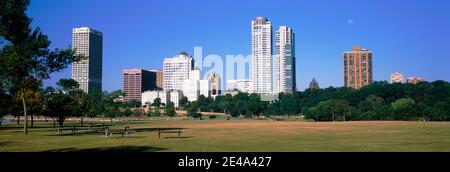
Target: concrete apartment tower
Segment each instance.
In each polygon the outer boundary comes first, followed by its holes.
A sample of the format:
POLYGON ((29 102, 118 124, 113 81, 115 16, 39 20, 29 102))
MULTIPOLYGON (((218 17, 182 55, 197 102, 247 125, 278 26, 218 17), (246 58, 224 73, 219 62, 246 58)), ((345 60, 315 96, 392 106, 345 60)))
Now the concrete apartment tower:
POLYGON ((172 91, 176 90, 181 91, 183 88, 183 82, 184 80, 188 80, 190 78, 190 74, 194 66, 194 62, 193 58, 189 56, 186 52, 183 52, 178 55, 172 58, 166 58, 164 59, 163 70, 163 89, 166 91, 172 91))
POLYGON ((412 84, 417 84, 421 82, 423 82, 426 80, 422 77, 408 77, 407 79, 407 83, 412 84))
POLYGON ((404 75, 402 73, 396 72, 394 74, 393 72, 390 76, 390 83, 404 83, 404 75))
POLYGON ((366 49, 362 49, 358 46, 354 46, 352 51, 348 51, 343 53, 344 67, 344 86, 349 87, 354 89, 358 89, 362 87, 370 84, 373 82, 372 57, 372 52, 366 49))
POLYGON ((258 17, 252 21, 252 25, 251 29, 252 33, 252 71, 251 75, 252 85, 252 92, 257 93, 273 93, 272 84, 272 53, 272 27, 271 23, 267 18, 263 17, 258 17))
POLYGON ((278 74, 274 80, 274 84, 278 84, 274 86, 274 91, 278 93, 281 92, 296 92, 296 77, 295 54, 295 36, 292 28, 285 26, 280 26, 278 31, 276 33, 276 56, 278 61, 276 66, 273 67, 277 70, 274 74, 278 74))
POLYGON ((73 63, 72 68, 72 78, 78 82, 80 89, 84 91, 89 94, 102 91, 102 73, 103 41, 103 37, 102 33, 91 28, 87 27, 82 27, 80 28, 74 28, 72 38, 72 48, 75 52, 75 55, 82 55, 86 57, 86 59, 73 63))

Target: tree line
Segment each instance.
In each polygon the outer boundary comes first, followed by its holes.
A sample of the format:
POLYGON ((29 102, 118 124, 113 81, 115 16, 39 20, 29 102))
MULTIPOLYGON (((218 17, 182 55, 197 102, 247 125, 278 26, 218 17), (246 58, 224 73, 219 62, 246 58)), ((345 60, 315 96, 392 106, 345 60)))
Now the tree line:
POLYGON ((190 103, 184 97, 180 102, 180 107, 185 109, 194 116, 199 116, 197 112, 223 112, 233 117, 242 116, 246 117, 288 115, 303 115, 307 119, 311 119, 317 121, 338 121, 373 120, 415 120, 438 121, 446 121, 450 120, 450 84, 445 81, 423 82, 416 84, 403 84, 399 83, 391 84, 386 81, 378 81, 357 90, 344 87, 337 88, 331 87, 323 89, 308 89, 304 91, 292 93, 280 93, 277 100, 273 102, 262 102, 258 94, 251 94, 240 92, 234 96, 228 95, 216 97, 216 99, 209 97, 200 96, 198 100, 190 103))

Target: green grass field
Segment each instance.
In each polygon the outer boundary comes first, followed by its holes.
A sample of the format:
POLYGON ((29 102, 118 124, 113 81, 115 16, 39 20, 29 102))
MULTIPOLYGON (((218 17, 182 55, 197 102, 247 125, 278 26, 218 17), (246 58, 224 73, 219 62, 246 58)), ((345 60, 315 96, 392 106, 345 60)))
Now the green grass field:
MULTIPOLYGON (((217 119, 204 121, 194 120, 159 121, 135 122, 127 124, 135 131, 129 138, 123 138, 117 135, 110 138, 101 137, 100 133, 89 133, 83 130, 73 136, 68 130, 65 135, 56 135, 55 129, 51 127, 51 123, 37 123, 35 128, 31 129, 28 136, 23 135, 21 126, 10 123, 3 124, 0 128, 0 152, 49 151, 54 152, 77 151, 150 151, 201 152, 215 151, 224 152, 245 152, 254 151, 258 152, 315 151, 396 151, 450 151, 450 122, 394 122, 390 121, 358 122, 315 122, 291 121, 243 120, 229 120, 217 119), (163 134, 161 139, 158 139, 157 128, 181 128, 183 132, 180 139, 176 134, 163 134)), ((125 124, 116 123, 114 128, 123 128, 125 124)))

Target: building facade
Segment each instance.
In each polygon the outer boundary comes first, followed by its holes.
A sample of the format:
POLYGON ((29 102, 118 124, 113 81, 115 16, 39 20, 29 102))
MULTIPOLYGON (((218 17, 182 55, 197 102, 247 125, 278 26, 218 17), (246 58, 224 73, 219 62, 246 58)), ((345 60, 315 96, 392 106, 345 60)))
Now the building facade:
POLYGON ((178 108, 179 106, 179 102, 183 95, 184 94, 180 91, 174 90, 175 91, 170 91, 168 95, 169 96, 169 100, 167 100, 174 103, 174 107, 178 108))
POLYGON ((422 77, 408 77, 407 82, 408 83, 413 84, 417 84, 421 82, 423 82, 426 80, 422 77))
POLYGON ((167 91, 177 90, 179 91, 183 89, 183 81, 189 79, 189 76, 194 66, 194 62, 192 58, 187 53, 183 52, 178 55, 172 58, 168 58, 164 59, 163 70, 163 89, 167 91))
POLYGON ((315 78, 313 78, 309 85, 309 89, 320 89, 319 83, 317 82, 315 78))
POLYGON ((123 101, 126 102, 133 100, 140 101, 142 100, 142 93, 149 90, 157 90, 156 79, 157 75, 156 72, 149 71, 140 69, 126 69, 124 70, 123 71, 123 85, 122 89, 125 95, 123 98, 123 101))
POLYGON ((257 93, 273 93, 272 76, 272 72, 273 68, 272 63, 272 53, 273 55, 272 46, 272 27, 271 23, 267 18, 263 17, 258 17, 252 21, 251 32, 252 30, 252 71, 251 75, 252 85, 252 92, 257 93))
POLYGON ((162 103, 167 104, 167 102, 169 99, 168 95, 169 93, 170 92, 162 91, 146 91, 142 93, 142 100, 141 98, 142 106, 148 105, 146 106, 151 106, 156 98, 160 98, 161 102, 162 103))
POLYGON ((352 51, 348 51, 343 53, 344 67, 344 86, 349 87, 354 89, 358 89, 362 87, 370 84, 373 82, 372 57, 372 52, 366 49, 362 49, 358 46, 354 46, 352 51))
POLYGON ((152 72, 156 73, 156 85, 159 90, 163 90, 163 71, 161 70, 149 70, 152 72))
POLYGON ((153 103, 156 98, 159 98, 159 95, 161 91, 146 91, 142 93, 141 98, 142 106, 152 106, 153 103))
POLYGON ((213 72, 213 73, 208 74, 207 79, 208 80, 210 84, 210 88, 209 88, 211 96, 214 97, 220 96, 222 93, 221 84, 221 79, 219 75, 219 74, 213 72))
POLYGON ((183 95, 187 97, 188 101, 192 102, 193 101, 197 101, 197 99, 200 94, 200 85, 199 80, 189 79, 183 81, 183 90, 182 88, 183 95))
POLYGON ((79 88, 89 94, 102 91, 102 69, 103 47, 103 34, 100 32, 88 27, 82 27, 80 28, 74 28, 72 34, 72 48, 74 51, 75 55, 80 55, 86 58, 78 62, 74 62, 72 65, 72 79, 78 82, 79 88))
POLYGON ((211 96, 210 91, 210 81, 208 80, 199 80, 199 87, 200 85, 199 95, 202 95, 206 97, 210 97, 211 96))
POLYGON ((201 72, 199 68, 195 66, 194 70, 192 70, 190 74, 189 79, 183 81, 183 90, 182 88, 183 95, 187 97, 189 102, 196 101, 200 95, 204 95, 205 97, 209 97, 210 95, 210 85, 209 80, 202 80, 201 77, 201 72))
POLYGON ((404 75, 402 73, 396 72, 390 75, 390 83, 404 83, 404 75))
POLYGON ((227 80, 226 87, 227 85, 227 91, 238 91, 250 93, 252 89, 252 85, 251 87, 252 82, 249 80, 245 80, 245 79, 243 80, 227 80))
POLYGON ((280 26, 278 31, 276 33, 276 49, 277 65, 273 67, 277 70, 274 74, 276 74, 274 82, 276 84, 274 87, 276 93, 283 92, 292 92, 296 91, 296 83, 295 48, 295 36, 292 28, 285 26, 280 26))

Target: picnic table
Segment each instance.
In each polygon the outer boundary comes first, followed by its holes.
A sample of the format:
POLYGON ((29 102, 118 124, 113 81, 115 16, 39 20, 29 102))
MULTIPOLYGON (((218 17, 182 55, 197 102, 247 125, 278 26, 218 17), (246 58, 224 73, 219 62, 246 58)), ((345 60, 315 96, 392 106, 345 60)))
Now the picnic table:
POLYGON ((130 133, 132 133, 132 131, 130 129, 130 127, 124 127, 124 129, 109 129, 109 127, 107 128, 105 128, 103 132, 104 133, 106 138, 108 138, 112 137, 113 134, 119 134, 123 137, 128 137, 130 133))
POLYGON ((177 133, 179 138, 180 136, 181 138, 181 133, 182 133, 181 129, 171 130, 164 130, 158 129, 158 138, 161 138, 161 134, 166 133, 177 133))
POLYGON ((104 129, 102 128, 113 126, 110 124, 104 124, 106 123, 98 124, 90 123, 89 126, 90 129, 94 129, 99 128, 104 129))
POLYGON ((78 133, 79 129, 79 127, 75 126, 69 126, 67 127, 60 127, 56 128, 56 132, 58 135, 63 134, 63 131, 65 130, 69 130, 73 133, 72 134, 78 133))

